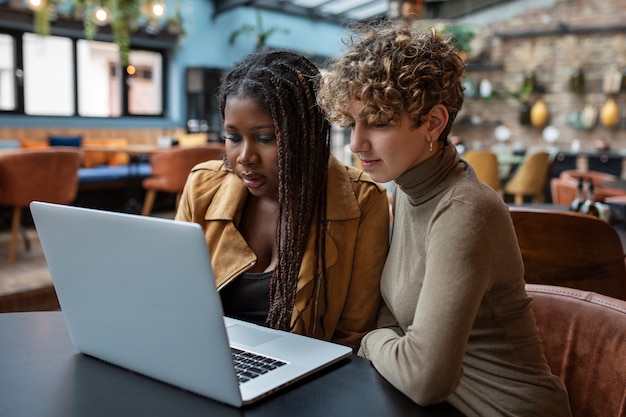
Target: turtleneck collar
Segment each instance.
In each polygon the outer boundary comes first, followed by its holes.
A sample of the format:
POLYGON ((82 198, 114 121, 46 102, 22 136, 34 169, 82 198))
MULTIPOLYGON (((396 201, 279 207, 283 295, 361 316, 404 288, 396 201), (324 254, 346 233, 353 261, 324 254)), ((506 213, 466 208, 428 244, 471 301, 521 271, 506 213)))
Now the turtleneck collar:
POLYGON ((412 205, 419 205, 429 200, 446 188, 446 179, 453 169, 457 167, 460 160, 458 153, 455 146, 448 144, 430 158, 407 171, 395 180, 401 190, 409 196, 409 200, 412 205))

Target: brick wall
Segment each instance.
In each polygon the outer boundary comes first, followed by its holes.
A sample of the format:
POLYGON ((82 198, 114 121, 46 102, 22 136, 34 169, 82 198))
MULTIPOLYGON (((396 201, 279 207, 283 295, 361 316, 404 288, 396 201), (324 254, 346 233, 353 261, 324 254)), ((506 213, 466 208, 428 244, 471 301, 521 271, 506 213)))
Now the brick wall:
MULTIPOLYGON (((546 91, 533 93, 528 100, 531 105, 540 97, 547 104, 550 114, 549 124, 556 127, 561 134, 557 145, 560 149, 569 150, 573 139, 579 139, 582 151, 593 151, 599 140, 607 142, 613 151, 626 150, 626 91, 613 95, 623 117, 619 127, 608 129, 599 123, 590 130, 574 129, 567 124, 572 112, 580 112, 589 103, 599 111, 610 96, 602 92, 603 79, 611 65, 618 65, 620 71, 626 67, 626 0, 606 0, 601 2, 590 0, 557 0, 552 8, 531 9, 513 19, 484 26, 475 39, 466 78, 477 84, 483 79, 489 80, 495 91, 520 92, 525 71, 535 70, 537 84, 546 91), (585 74, 585 88, 581 94, 569 90, 569 75, 578 65, 585 74)), ((512 130, 511 144, 522 147, 543 146, 542 128, 521 125, 519 121, 519 102, 511 98, 493 97, 489 99, 467 97, 463 110, 458 116, 452 134, 459 135, 468 147, 486 147, 495 144, 494 128, 502 123, 512 130)))

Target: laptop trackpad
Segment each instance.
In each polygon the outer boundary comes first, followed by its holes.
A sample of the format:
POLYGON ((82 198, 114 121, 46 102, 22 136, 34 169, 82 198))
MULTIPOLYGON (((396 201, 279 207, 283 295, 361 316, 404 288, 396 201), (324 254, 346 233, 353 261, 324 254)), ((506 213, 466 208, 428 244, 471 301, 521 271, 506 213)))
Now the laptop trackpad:
POLYGON ((248 326, 235 324, 227 327, 228 339, 232 342, 252 347, 268 342, 279 337, 278 335, 258 329, 253 328, 248 326))

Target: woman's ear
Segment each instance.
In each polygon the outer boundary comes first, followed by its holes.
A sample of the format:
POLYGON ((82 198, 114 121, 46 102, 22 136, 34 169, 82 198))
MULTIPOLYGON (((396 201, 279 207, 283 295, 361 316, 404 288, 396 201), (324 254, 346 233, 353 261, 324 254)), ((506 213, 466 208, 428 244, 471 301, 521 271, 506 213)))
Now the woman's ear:
POLYGON ((429 137, 438 138, 447 125, 449 118, 449 114, 447 108, 441 104, 436 104, 431 110, 428 115, 427 124, 428 122, 427 132, 429 137))

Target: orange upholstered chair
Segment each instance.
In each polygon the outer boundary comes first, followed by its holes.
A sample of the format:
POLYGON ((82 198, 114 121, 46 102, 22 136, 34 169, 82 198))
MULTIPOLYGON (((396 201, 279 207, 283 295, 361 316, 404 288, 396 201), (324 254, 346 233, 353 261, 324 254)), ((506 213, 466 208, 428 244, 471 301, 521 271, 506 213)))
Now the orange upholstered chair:
POLYGON ((0 153, 0 205, 13 207, 10 248, 9 249, 9 264, 13 264, 16 260, 18 241, 18 234, 21 224, 22 210, 35 200, 61 204, 69 204, 75 199, 78 188, 78 172, 81 161, 81 152, 77 149, 61 147, 42 149, 24 149, 0 153))
POLYGON ((550 187, 551 193, 552 203, 556 205, 560 205, 569 206, 573 202, 576 197, 577 193, 577 181, 572 179, 568 179, 556 177, 550 180, 550 187))
POLYGON ((158 192, 176 193, 176 204, 177 204, 191 169, 197 164, 209 160, 221 159, 224 152, 224 145, 220 143, 212 143, 206 145, 194 147, 179 147, 160 150, 154 153, 150 157, 151 171, 151 177, 144 179, 142 185, 146 192, 142 210, 142 215, 150 215, 158 192))
POLYGON ((581 177, 586 181, 590 178, 593 182, 595 187, 594 198, 595 201, 603 202, 606 198, 616 196, 626 196, 626 191, 615 188, 608 187, 603 185, 604 182, 618 181, 618 177, 608 173, 593 171, 571 170, 566 170, 560 173, 559 178, 552 178, 550 183, 552 198, 554 204, 567 205, 575 198, 578 181, 581 177))
POLYGON ((552 372, 563 380, 568 392, 573 417, 626 417, 626 301, 583 290, 556 286, 526 284, 527 293, 534 299, 532 305, 545 355, 552 372))

